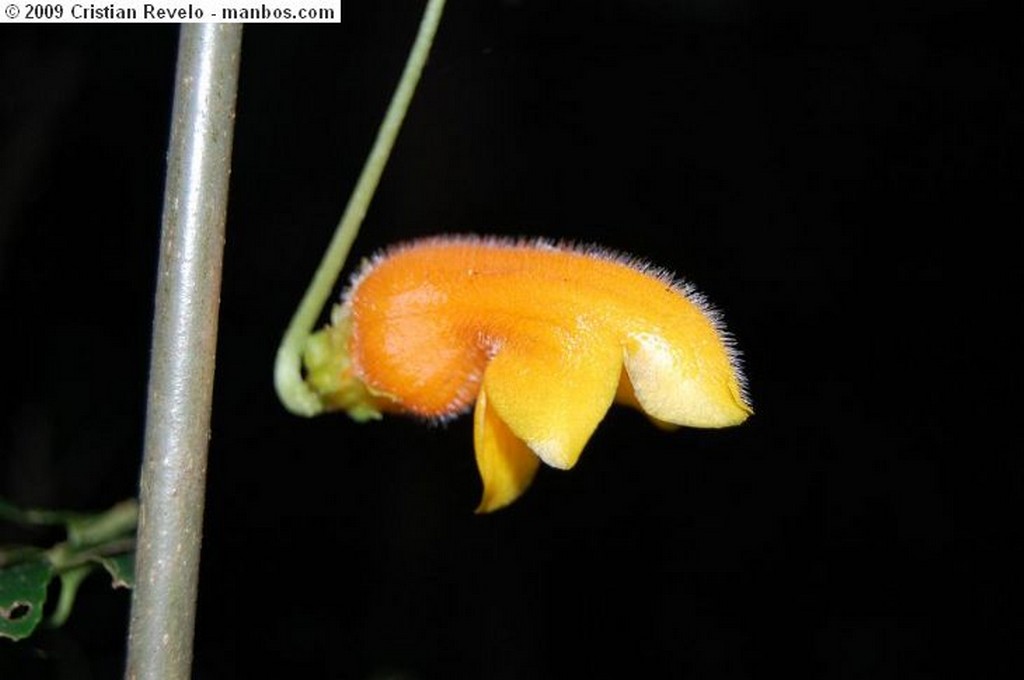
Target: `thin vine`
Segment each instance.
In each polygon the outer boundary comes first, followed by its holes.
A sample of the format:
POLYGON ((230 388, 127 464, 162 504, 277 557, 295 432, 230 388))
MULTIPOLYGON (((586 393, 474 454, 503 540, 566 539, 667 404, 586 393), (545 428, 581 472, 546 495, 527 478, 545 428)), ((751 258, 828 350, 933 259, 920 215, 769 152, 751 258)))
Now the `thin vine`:
POLYGON ((445 0, 429 0, 419 27, 416 39, 373 145, 341 219, 318 267, 286 330, 276 356, 274 372, 275 389, 283 405, 294 414, 309 417, 319 414, 324 410, 323 402, 304 380, 302 372, 302 357, 311 334, 335 286, 371 201, 395 142, 426 61, 443 12, 445 0))

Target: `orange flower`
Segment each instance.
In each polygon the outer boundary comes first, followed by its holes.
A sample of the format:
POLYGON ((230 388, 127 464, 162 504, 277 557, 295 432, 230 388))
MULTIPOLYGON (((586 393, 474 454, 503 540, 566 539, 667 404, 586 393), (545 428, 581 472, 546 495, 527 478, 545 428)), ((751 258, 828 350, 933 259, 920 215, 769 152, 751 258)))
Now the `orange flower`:
POLYGON ((491 511, 513 502, 529 485, 541 461, 557 469, 570 469, 613 401, 637 407, 658 423, 666 426, 723 427, 741 423, 751 414, 736 354, 716 315, 694 290, 639 262, 598 249, 467 237, 438 237, 397 247, 365 264, 332 314, 332 324, 311 338, 305 357, 309 384, 331 408, 345 410, 358 420, 379 417, 381 412, 403 412, 431 419, 447 419, 461 414, 474 404, 474 445, 485 490, 478 511, 491 511))

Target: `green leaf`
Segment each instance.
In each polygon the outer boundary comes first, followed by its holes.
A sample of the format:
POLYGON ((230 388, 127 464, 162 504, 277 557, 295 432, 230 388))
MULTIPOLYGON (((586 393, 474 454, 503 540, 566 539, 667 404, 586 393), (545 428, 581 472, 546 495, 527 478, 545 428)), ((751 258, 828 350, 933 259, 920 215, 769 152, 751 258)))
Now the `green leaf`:
POLYGON ((40 622, 47 593, 47 586, 53 575, 53 569, 49 562, 40 560, 20 564, 0 570, 0 636, 20 640, 30 635, 40 622))
POLYGON ((125 588, 130 589, 134 588, 134 579, 135 557, 134 553, 127 553, 122 555, 110 556, 98 556, 93 559, 103 566, 109 574, 114 588, 125 588))
POLYGON ((64 525, 69 539, 46 550, 29 546, 0 546, 0 636, 20 640, 30 635, 41 621, 49 583, 55 577, 60 580, 59 598, 48 623, 55 627, 62 625, 70 615, 81 583, 99 564, 110 574, 114 587, 129 587, 133 584, 135 531, 138 515, 138 503, 132 498, 97 514, 29 509, 19 509, 0 498, 0 519, 30 525, 64 525))
POLYGON ((44 551, 40 548, 32 546, 16 545, 9 545, 5 546, 0 546, 0 571, 16 564, 33 560, 44 558, 44 551))

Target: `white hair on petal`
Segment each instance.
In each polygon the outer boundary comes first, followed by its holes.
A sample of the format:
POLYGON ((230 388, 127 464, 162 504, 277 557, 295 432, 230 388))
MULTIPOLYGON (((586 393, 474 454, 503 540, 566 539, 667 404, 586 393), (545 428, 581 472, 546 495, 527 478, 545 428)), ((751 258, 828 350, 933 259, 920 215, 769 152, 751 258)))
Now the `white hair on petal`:
MULTIPOLYGON (((451 245, 478 246, 506 250, 536 250, 569 252, 597 258, 624 266, 659 281, 692 303, 709 321, 721 340, 729 363, 735 373, 743 402, 750 407, 751 403, 744 367, 744 359, 734 335, 726 328, 722 312, 713 304, 691 282, 642 258, 592 243, 582 243, 570 240, 558 240, 537 236, 524 236, 514 237, 466 233, 462 234, 444 234, 422 237, 392 245, 378 251, 369 258, 364 258, 350 280, 342 295, 342 301, 347 304, 353 292, 380 262, 394 255, 422 247, 451 245)), ((445 423, 465 412, 472 403, 470 398, 468 404, 457 413, 430 419, 445 423)), ((461 392, 452 407, 458 406, 464 396, 461 392)), ((479 383, 481 376, 475 376, 474 385, 479 383)))

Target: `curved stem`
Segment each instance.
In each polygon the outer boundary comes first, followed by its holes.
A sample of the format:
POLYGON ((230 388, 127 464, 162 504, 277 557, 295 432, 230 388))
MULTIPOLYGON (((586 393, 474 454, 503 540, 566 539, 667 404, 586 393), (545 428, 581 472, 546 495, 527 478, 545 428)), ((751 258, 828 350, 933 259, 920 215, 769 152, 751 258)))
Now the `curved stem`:
POLYGON ((309 417, 322 412, 325 407, 316 393, 311 390, 302 377, 302 355, 309 337, 334 287, 379 182, 426 61, 442 14, 445 0, 429 0, 419 27, 418 33, 402 75, 351 197, 329 245, 285 333, 277 353, 274 372, 274 381, 279 399, 288 410, 295 414, 309 417))

